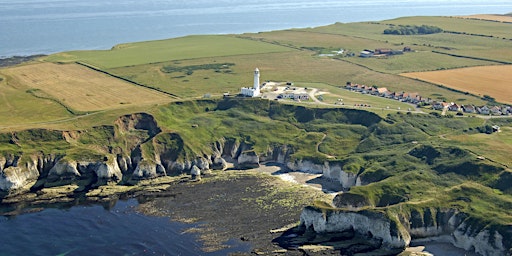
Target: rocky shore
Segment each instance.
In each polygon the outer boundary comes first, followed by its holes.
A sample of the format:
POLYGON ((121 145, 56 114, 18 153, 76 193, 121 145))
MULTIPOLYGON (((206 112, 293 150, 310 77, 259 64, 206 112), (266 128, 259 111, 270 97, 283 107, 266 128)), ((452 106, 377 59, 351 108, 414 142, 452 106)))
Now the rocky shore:
POLYGON ((26 62, 42 57, 46 56, 47 55, 40 54, 40 55, 20 56, 12 56, 14 57, 4 58, 0 59, 0 67, 5 67, 12 66, 20 64, 24 62, 26 62))
POLYGON ((165 216, 184 221, 196 221, 207 223, 199 231, 208 251, 225 245, 230 238, 252 243, 254 253, 270 254, 280 250, 289 254, 322 251, 352 254, 371 252, 375 255, 393 255, 406 249, 414 239, 425 238, 450 237, 446 241, 457 247, 484 255, 500 255, 508 252, 512 246, 510 238, 512 231, 509 226, 499 225, 491 226, 455 209, 430 205, 408 204, 403 196, 383 196, 379 202, 372 205, 364 195, 351 193, 355 189, 374 183, 370 176, 345 168, 343 161, 323 161, 293 157, 294 147, 284 144, 273 144, 256 152, 254 145, 237 138, 220 138, 208 146, 199 154, 186 149, 183 139, 178 133, 161 130, 153 116, 146 113, 136 113, 119 117, 113 126, 95 127, 88 131, 54 131, 39 129, 4 134, 1 139, 8 145, 18 145, 24 139, 31 143, 76 143, 81 139, 87 142, 95 142, 104 154, 75 157, 60 153, 6 151, 0 155, 0 197, 2 205, 1 214, 14 215, 44 207, 64 207, 83 202, 109 203, 123 197, 137 197, 144 201, 141 208, 144 213, 165 216), (265 174, 253 171, 229 171, 259 168, 268 162, 283 169, 264 169, 265 174), (273 177, 268 173, 296 181, 296 185, 273 177), (304 187, 305 183, 317 188, 304 187), (314 201, 319 198, 323 199, 321 203, 314 201))

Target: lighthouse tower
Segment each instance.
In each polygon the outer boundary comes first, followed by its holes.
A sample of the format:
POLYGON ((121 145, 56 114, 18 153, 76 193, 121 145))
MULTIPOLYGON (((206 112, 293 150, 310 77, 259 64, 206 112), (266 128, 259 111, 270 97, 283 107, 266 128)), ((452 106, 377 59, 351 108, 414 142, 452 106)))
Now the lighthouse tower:
POLYGON ((254 72, 254 87, 253 85, 254 91, 254 96, 258 96, 260 93, 260 82, 259 77, 260 79, 260 73, 258 68, 256 68, 254 72))
POLYGON ((241 92, 240 94, 247 97, 256 97, 260 96, 261 92, 260 91, 260 82, 259 77, 260 79, 260 73, 258 68, 257 67, 254 71, 254 83, 252 88, 243 87, 241 88, 241 92))

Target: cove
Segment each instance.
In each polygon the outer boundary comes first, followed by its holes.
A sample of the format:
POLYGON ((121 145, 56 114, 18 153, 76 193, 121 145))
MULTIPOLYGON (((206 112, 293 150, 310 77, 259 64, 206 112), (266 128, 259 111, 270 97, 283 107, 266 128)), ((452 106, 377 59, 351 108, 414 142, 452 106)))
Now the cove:
POLYGON ((118 201, 112 208, 108 209, 100 205, 80 205, 65 209, 47 208, 40 211, 9 217, 0 216, 0 239, 2 243, 0 255, 157 255, 225 255, 231 252, 250 252, 250 244, 235 242, 230 244, 231 248, 212 252, 205 252, 201 250, 202 245, 194 233, 184 233, 187 229, 197 226, 193 224, 188 224, 177 222, 172 222, 169 218, 146 216, 136 211, 138 203, 134 198, 126 201, 118 201))

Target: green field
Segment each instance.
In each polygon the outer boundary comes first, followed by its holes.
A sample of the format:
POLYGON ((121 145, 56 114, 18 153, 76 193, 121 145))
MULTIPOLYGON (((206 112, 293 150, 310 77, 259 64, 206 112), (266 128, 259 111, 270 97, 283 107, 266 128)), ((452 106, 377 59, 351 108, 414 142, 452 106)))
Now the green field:
POLYGON ((479 105, 483 102, 478 98, 439 88, 431 84, 391 74, 386 74, 368 69, 343 60, 336 60, 312 55, 310 51, 257 54, 209 58, 199 58, 191 60, 182 60, 178 62, 169 62, 111 69, 109 71, 116 74, 134 81, 152 86, 177 95, 184 98, 191 97, 201 97, 205 94, 220 95, 225 92, 238 93, 241 87, 252 85, 252 71, 257 67, 261 70, 261 81, 271 80, 280 82, 291 81, 297 81, 309 83, 317 82, 337 86, 344 86, 347 81, 361 84, 376 85, 397 91, 416 92, 425 97, 453 99, 463 99, 467 102, 474 102, 479 105), (234 63, 235 65, 230 67, 231 73, 217 72, 210 70, 199 70, 190 75, 183 73, 176 73, 166 74, 161 71, 162 66, 173 65, 185 67, 209 63, 234 63))
POLYGON ((421 25, 425 24, 440 27, 444 30, 448 31, 463 32, 470 34, 486 35, 493 36, 497 38, 501 38, 512 39, 512 24, 477 20, 471 20, 455 17, 446 17, 418 16, 416 17, 407 17, 388 20, 381 22, 386 24, 405 25, 421 25))
POLYGON ((130 66, 174 60, 189 59, 209 57, 276 52, 281 52, 290 51, 291 49, 270 44, 251 41, 229 36, 213 36, 190 36, 179 38, 164 40, 122 44, 114 47, 110 50, 98 51, 76 51, 59 53, 49 56, 46 60, 52 62, 70 62, 79 61, 88 63, 101 68, 112 68, 126 66, 130 66))
POLYGON ((371 68, 377 71, 396 74, 410 72, 416 72, 436 70, 459 68, 477 66, 492 65, 496 63, 485 61, 457 58, 446 55, 433 53, 428 51, 421 51, 417 52, 412 52, 401 55, 392 56, 380 58, 344 58, 343 60, 371 68))
POLYGON ((32 123, 37 124, 43 122, 72 117, 72 114, 69 112, 58 103, 54 101, 42 98, 34 97, 34 95, 27 91, 27 88, 10 85, 7 81, 8 77, 6 79, 0 82, 0 127, 10 127, 11 130, 19 129, 21 124, 32 123))
MULTIPOLYGON (((438 17, 412 17, 378 22, 340 23, 321 27, 301 30, 303 31, 347 36, 374 40, 382 43, 382 48, 390 44, 395 46, 387 48, 400 49, 404 46, 409 46, 418 51, 439 51, 445 53, 505 62, 512 62, 512 58, 510 53, 512 44, 512 36, 510 32, 512 25, 494 22, 462 19, 458 18, 438 17), (453 31, 460 32, 460 34, 444 33, 425 35, 409 35, 405 36, 389 35, 383 34, 384 29, 389 28, 386 24, 415 25, 430 25, 437 26, 447 31, 453 31), (478 36, 483 34, 488 36, 478 36)), ((361 45, 361 50, 365 48, 361 45)))

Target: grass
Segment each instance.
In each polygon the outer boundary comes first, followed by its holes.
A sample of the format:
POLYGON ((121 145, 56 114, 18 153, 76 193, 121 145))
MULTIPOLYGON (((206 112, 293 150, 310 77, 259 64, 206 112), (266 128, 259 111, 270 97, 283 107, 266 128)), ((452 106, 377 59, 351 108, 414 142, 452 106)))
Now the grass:
POLYGON ((447 136, 451 140, 457 142, 460 147, 466 148, 474 152, 478 152, 478 154, 484 157, 505 165, 512 168, 512 161, 509 152, 512 152, 512 138, 511 140, 512 133, 512 129, 509 127, 504 127, 500 133, 490 134, 492 135, 484 134, 461 135, 457 135, 447 136))
POLYGON ((221 96, 223 92, 238 93, 242 86, 252 85, 252 73, 255 67, 259 67, 262 81, 299 81, 303 83, 320 83, 343 87, 348 80, 356 83, 386 87, 390 90, 403 91, 414 91, 425 97, 429 97, 434 92, 441 94, 447 99, 465 98, 469 102, 482 103, 481 99, 439 88, 434 85, 390 74, 385 74, 367 69, 347 62, 312 56, 310 52, 300 52, 292 52, 272 53, 184 60, 177 63, 171 62, 159 64, 153 64, 131 67, 116 68, 108 71, 128 79, 155 87, 183 98, 198 97, 208 94, 221 96), (161 68, 167 65, 174 65, 183 67, 200 65, 206 63, 234 63, 230 73, 216 72, 212 70, 202 70, 194 71, 192 75, 162 73, 161 68), (309 72, 301 72, 306 69, 309 72))
MULTIPOLYGON (((470 35, 474 30, 473 25, 468 25, 460 26, 458 31, 466 32, 466 34, 441 33, 428 35, 409 35, 405 36, 387 35, 383 34, 383 30, 388 27, 385 23, 397 22, 393 20, 380 23, 371 22, 353 23, 344 24, 340 23, 316 28, 302 30, 308 32, 321 33, 335 35, 341 35, 372 40, 380 42, 382 46, 378 48, 385 48, 400 49, 404 46, 410 46, 413 50, 424 51, 430 51, 434 50, 452 54, 497 61, 512 62, 512 58, 509 53, 512 42, 508 33, 505 35, 508 39, 502 39, 501 36, 492 37, 486 37, 470 35)), ((466 21, 462 19, 438 17, 440 20, 436 21, 437 17, 428 17, 437 22, 425 24, 438 26, 438 23, 445 21, 448 28, 452 27, 451 22, 457 23, 466 21)), ((489 30, 477 30, 487 34, 487 31, 503 31, 502 25, 507 27, 510 25, 483 21, 475 21, 479 24, 483 23, 493 29, 489 30)), ((412 22, 422 22, 419 20, 398 19, 403 23, 412 22)), ((366 47, 361 45, 357 53, 366 47)), ((439 27, 447 29, 440 25, 439 27)))
MULTIPOLYGON (((24 124, 37 123, 52 121, 64 118, 68 118, 72 117, 72 114, 59 104, 53 101, 35 97, 31 94, 27 92, 27 87, 11 82, 11 76, 6 76, 6 80, 0 81, 0 96, 2 100, 0 100, 0 129, 17 126, 24 124)), ((4 72, 1 69, 0 72, 4 72)))
POLYGON ((40 63, 36 64, 26 65, 6 69, 1 72, 9 76, 9 82, 15 84, 28 88, 28 90, 41 90, 51 98, 72 110, 81 112, 102 110, 116 108, 122 105, 136 105, 171 101, 169 97, 161 93, 127 83, 127 82, 117 79, 76 64, 59 65, 51 63, 40 63))
POLYGON ((211 57, 261 53, 290 51, 291 49, 270 44, 252 41, 229 36, 224 36, 211 35, 207 36, 192 36, 163 40, 123 44, 115 46, 110 50, 102 51, 74 51, 55 54, 45 58, 46 61, 55 62, 69 62, 80 61, 85 62, 103 69, 138 65, 176 60, 211 57))
POLYGON ((383 21, 383 23, 386 23, 398 25, 421 25, 423 24, 441 27, 443 29, 449 31, 465 32, 469 34, 487 35, 491 35, 498 38, 503 38, 512 39, 512 33, 510 30, 510 24, 499 23, 495 22, 489 22, 478 20, 470 20, 453 17, 439 17, 419 16, 414 17, 407 17, 383 21))
POLYGON ((479 66, 492 65, 496 63, 486 61, 458 58, 446 55, 439 54, 428 51, 421 51, 415 52, 406 53, 402 55, 398 55, 380 58, 360 58, 356 57, 343 59, 349 62, 365 66, 373 70, 388 73, 398 74, 399 73, 425 71, 451 69, 472 66, 479 66))
POLYGON ((475 15, 461 16, 462 18, 471 19, 475 19, 491 21, 506 22, 512 22, 512 17, 511 17, 508 15, 498 15, 478 14, 480 15, 475 15))

